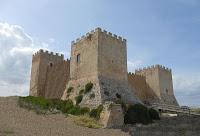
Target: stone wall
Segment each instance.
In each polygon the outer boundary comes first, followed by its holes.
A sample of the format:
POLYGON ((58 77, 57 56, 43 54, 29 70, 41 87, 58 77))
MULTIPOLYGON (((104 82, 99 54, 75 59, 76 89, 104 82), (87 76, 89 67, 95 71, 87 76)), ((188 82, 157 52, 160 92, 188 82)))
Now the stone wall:
POLYGON ((132 73, 129 73, 128 76, 128 82, 131 88, 133 88, 135 94, 143 103, 148 104, 152 103, 153 102, 159 102, 159 100, 155 93, 154 92, 148 85, 146 81, 146 78, 143 76, 132 73))
POLYGON ((173 88, 172 75, 171 70, 160 65, 155 65, 157 66, 154 66, 138 70, 135 71, 135 74, 129 74, 129 85, 133 88, 135 88, 136 94, 143 102, 152 103, 156 102, 163 103, 171 105, 178 105, 178 104, 174 95, 173 88))
POLYGON ((89 97, 90 93, 84 95, 81 105, 85 104, 90 107, 96 105, 100 104, 107 100, 115 100, 117 99, 116 95, 119 94, 122 99, 126 103, 136 103, 141 101, 136 98, 133 91, 128 87, 127 72, 127 61, 126 44, 126 40, 118 36, 106 31, 102 31, 99 27, 84 36, 77 40, 72 42, 72 46, 70 66, 70 80, 67 86, 74 88, 73 93, 70 93, 70 97, 66 98, 69 96, 67 89, 63 95, 62 99, 68 99, 68 98, 72 99, 78 95, 81 87, 82 87, 89 82, 91 82, 95 85, 91 92, 95 94, 95 98, 91 99, 89 97), (109 95, 105 95, 105 91, 107 91, 109 95))
POLYGON ((47 77, 45 87, 45 98, 59 98, 59 99, 61 98, 63 94, 65 89, 66 89, 66 84, 69 80, 70 64, 69 66, 70 61, 69 60, 67 61, 63 61, 62 63, 56 64, 52 66, 48 66, 47 73, 47 77))
MULTIPOLYGON (((51 69, 48 67, 52 67, 52 70, 54 66, 58 67, 56 68, 63 71, 62 72, 68 75, 68 76, 64 78, 60 77, 59 78, 62 81, 59 81, 60 82, 65 82, 62 80, 65 80, 69 78, 69 74, 65 73, 66 71, 69 72, 69 69, 66 65, 69 67, 69 61, 65 63, 63 55, 59 55, 58 53, 54 54, 55 53, 41 50, 39 51, 33 55, 32 60, 31 77, 30 86, 30 90, 29 94, 32 96, 41 96, 45 97, 45 92, 48 94, 48 90, 45 89, 47 88, 51 88, 52 86, 51 84, 51 87, 47 86, 47 84, 50 85, 49 82, 54 83, 50 81, 55 79, 51 79, 53 77, 57 78, 56 76, 60 76, 61 72, 59 71, 53 70, 51 71, 55 73, 50 73, 47 71, 51 69), (51 76, 51 74, 54 75, 54 76, 51 76), (48 79, 49 76, 50 79, 48 79)), ((53 85, 57 87, 52 87, 56 90, 55 91, 59 88, 63 88, 60 86, 53 85)), ((48 95, 46 96, 48 99, 48 95)), ((57 81, 56 83, 58 83, 58 81, 57 81)), ((51 89, 50 91, 52 91, 51 89)))

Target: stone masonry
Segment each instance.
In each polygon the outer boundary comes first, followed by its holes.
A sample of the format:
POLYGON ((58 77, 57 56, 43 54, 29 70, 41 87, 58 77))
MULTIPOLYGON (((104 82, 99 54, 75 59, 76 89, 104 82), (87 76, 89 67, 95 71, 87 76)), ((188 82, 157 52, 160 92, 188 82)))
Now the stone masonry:
POLYGON ((34 54, 32 60, 31 78, 30 85, 30 96, 42 96, 46 98, 71 99, 75 102, 74 98, 80 95, 80 91, 84 89, 85 85, 90 82, 94 84, 91 91, 83 95, 83 98, 80 104, 82 106, 87 106, 92 108, 109 101, 115 102, 119 100, 127 104, 143 103, 150 104, 155 102, 173 105, 178 105, 173 90, 172 74, 170 70, 162 66, 158 65, 140 70, 136 70, 135 73, 127 73, 127 48, 126 39, 106 31, 99 28, 96 29, 79 38, 71 43, 71 55, 70 60, 65 60, 63 55, 56 54, 41 50, 34 54), (73 88, 71 92, 67 92, 69 87, 73 88))
POLYGON ((66 87, 66 84, 69 80, 69 76, 70 66, 69 68, 70 61, 68 60, 64 60, 64 56, 57 53, 55 54, 52 53, 54 52, 49 53, 48 51, 44 52, 45 51, 41 50, 39 51, 33 55, 32 62, 31 76, 30 87, 30 95, 33 96, 42 96, 46 98, 58 98, 60 99, 66 87))
POLYGON ((154 103, 161 103, 171 105, 178 105, 177 101, 174 95, 173 89, 173 85, 171 69, 166 68, 163 66, 159 65, 155 65, 150 67, 138 70, 135 71, 135 74, 131 73, 128 74, 129 80, 129 85, 136 89, 135 90, 137 95, 143 102, 147 104, 154 103))
POLYGON ((70 93, 70 95, 67 95, 67 88, 63 95, 62 99, 72 99, 79 95, 79 91, 83 89, 85 84, 92 82, 94 85, 92 91, 84 96, 81 105, 92 107, 95 107, 107 101, 117 101, 117 94, 122 101, 128 104, 133 104, 141 101, 134 95, 134 93, 128 85, 127 74, 127 57, 126 44, 126 40, 120 37, 109 32, 103 31, 99 28, 98 28, 84 36, 83 35, 81 39, 77 39, 76 42, 72 42, 71 54, 70 69, 70 80, 66 88, 73 87, 73 92, 70 93), (92 93, 96 97, 89 98, 92 93))

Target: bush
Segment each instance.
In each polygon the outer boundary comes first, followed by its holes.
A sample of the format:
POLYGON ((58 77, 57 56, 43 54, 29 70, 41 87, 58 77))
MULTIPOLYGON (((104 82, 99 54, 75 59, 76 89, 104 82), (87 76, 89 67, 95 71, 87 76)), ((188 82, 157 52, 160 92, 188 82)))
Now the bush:
POLYGON ((79 91, 79 95, 82 95, 84 93, 84 89, 82 89, 79 91))
POLYGON ((82 115, 78 117, 73 117, 73 119, 75 123, 75 124, 86 127, 91 128, 100 128, 103 126, 101 125, 100 125, 96 119, 92 118, 87 115, 82 115))
POLYGON ((22 107, 27 108, 27 109, 36 111, 38 113, 46 113, 48 111, 52 111, 52 109, 56 109, 62 112, 63 113, 75 115, 83 115, 90 112, 90 109, 86 107, 81 108, 81 107, 72 104, 74 103, 70 100, 65 101, 57 99, 45 99, 42 97, 38 97, 28 96, 26 97, 19 97, 18 103, 20 107, 22 107))
POLYGON ((71 93, 73 89, 73 87, 69 87, 67 90, 67 93, 71 93))
POLYGON ((107 96, 109 96, 109 92, 108 91, 104 91, 104 94, 107 96))
POLYGON ((159 114, 156 110, 151 108, 151 109, 148 110, 150 117, 154 120, 160 120, 159 114))
POLYGON ((85 85, 85 89, 84 93, 86 94, 86 93, 90 92, 93 86, 93 83, 90 82, 85 85))
POLYGON ((89 114, 90 116, 90 117, 94 118, 98 120, 100 117, 100 113, 101 113, 103 109, 103 105, 99 105, 96 109, 92 109, 89 114))
POLYGON ((147 124, 152 123, 152 119, 151 119, 149 114, 148 111, 147 107, 146 107, 143 105, 139 104, 135 104, 135 105, 130 106, 127 111, 124 117, 124 123, 127 124, 133 124, 138 123, 147 124))
POLYGON ((83 95, 79 95, 75 97, 76 103, 77 106, 80 102, 81 104, 82 98, 83 100, 83 95))

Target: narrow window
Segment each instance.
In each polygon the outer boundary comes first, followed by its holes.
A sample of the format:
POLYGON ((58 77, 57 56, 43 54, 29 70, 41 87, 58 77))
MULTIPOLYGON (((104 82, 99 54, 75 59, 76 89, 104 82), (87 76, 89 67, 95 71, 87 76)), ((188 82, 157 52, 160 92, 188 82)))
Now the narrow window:
POLYGON ((166 89, 166 93, 168 94, 168 89, 166 89))
POLYGON ((77 57, 77 63, 80 63, 80 54, 78 54, 77 57))
POLYGON ((50 67, 54 66, 53 65, 53 63, 50 63, 50 67))

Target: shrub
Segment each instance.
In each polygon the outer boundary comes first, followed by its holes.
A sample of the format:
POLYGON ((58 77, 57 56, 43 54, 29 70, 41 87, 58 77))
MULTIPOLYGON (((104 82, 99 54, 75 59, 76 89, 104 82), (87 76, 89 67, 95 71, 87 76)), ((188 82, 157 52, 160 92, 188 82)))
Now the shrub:
POLYGON ((100 113, 101 113, 103 109, 103 105, 99 105, 96 109, 92 109, 89 114, 90 116, 91 117, 92 117, 98 120, 100 117, 100 113))
POLYGON ((100 125, 96 119, 89 117, 91 116, 86 115, 82 115, 78 117, 73 117, 74 123, 78 125, 90 128, 100 128, 103 126, 101 125, 100 125))
POLYGON ((154 120, 160 120, 159 114, 155 109, 151 108, 148 110, 150 117, 154 120))
POLYGON ((119 99, 121 99, 121 95, 117 93, 116 92, 116 97, 119 99))
POLYGON ((75 115, 83 115, 90 112, 90 109, 86 107, 81 108, 81 107, 72 104, 74 103, 70 100, 65 101, 57 99, 49 99, 47 100, 41 97, 38 97, 28 96, 26 97, 19 97, 18 103, 20 107, 23 107, 32 110, 36 111, 38 113, 46 113, 46 111, 52 111, 52 109, 56 109, 62 112, 63 113, 75 115))
POLYGON ((95 96, 95 94, 93 93, 91 94, 90 95, 90 99, 94 98, 95 96))
POLYGON ((83 100, 83 95, 79 95, 75 97, 76 103, 77 106, 80 102, 81 104, 82 98, 83 100))
POLYGON ((69 87, 67 90, 67 93, 71 93, 73 89, 73 87, 69 87))
POLYGON ((90 82, 85 85, 85 89, 84 93, 86 94, 86 93, 90 92, 93 86, 93 83, 90 82))
POLYGON ((79 91, 79 95, 80 95, 84 93, 84 89, 82 89, 79 91))
POLYGON ((104 91, 104 94, 107 96, 109 96, 109 92, 108 91, 104 91))
POLYGON ((124 123, 127 124, 133 124, 138 123, 147 124, 152 123, 152 120, 149 115, 147 107, 146 107, 143 105, 139 104, 135 104, 135 105, 130 106, 127 111, 124 117, 124 123))

